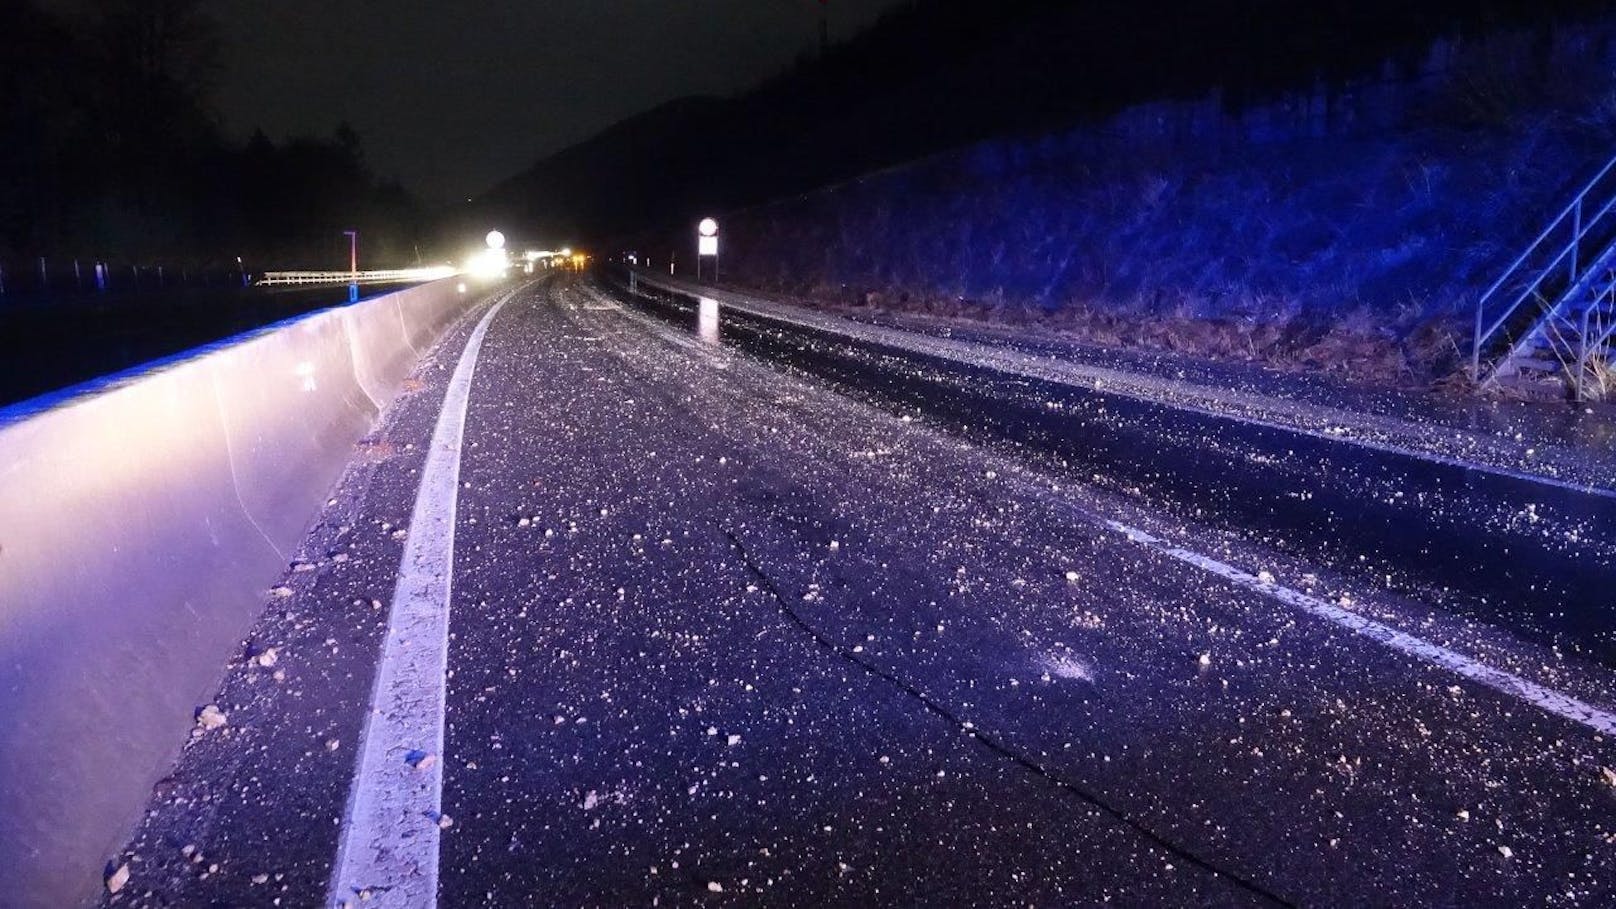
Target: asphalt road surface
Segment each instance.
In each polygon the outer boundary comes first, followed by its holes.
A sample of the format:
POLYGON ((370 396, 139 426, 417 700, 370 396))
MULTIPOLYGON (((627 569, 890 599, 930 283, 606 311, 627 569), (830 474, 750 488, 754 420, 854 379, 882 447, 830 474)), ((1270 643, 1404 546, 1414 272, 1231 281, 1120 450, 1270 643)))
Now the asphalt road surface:
POLYGON ((1129 905, 1608 905, 1616 900, 1616 730, 1609 655, 1609 503, 1488 473, 1456 485, 1436 466, 1246 434, 1201 420, 1113 409, 1110 420, 1040 387, 761 323, 690 300, 636 298, 579 278, 557 278, 519 288, 456 327, 427 359, 355 461, 223 682, 215 703, 225 722, 200 724, 110 872, 128 869, 109 905, 1071 905, 1111 901, 1129 905), (1403 478, 1437 507, 1430 527, 1385 504, 1403 478), (1489 517, 1510 504, 1543 508, 1533 530, 1489 517), (1028 424, 1028 401, 1078 422, 1028 424), (1262 453, 1288 443, 1291 461, 1262 453))

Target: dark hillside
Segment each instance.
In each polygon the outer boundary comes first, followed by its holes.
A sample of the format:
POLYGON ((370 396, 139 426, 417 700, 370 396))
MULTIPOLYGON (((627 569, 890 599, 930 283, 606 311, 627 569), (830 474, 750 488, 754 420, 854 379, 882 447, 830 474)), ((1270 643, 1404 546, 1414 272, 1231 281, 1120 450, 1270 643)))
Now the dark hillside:
MULTIPOLYGON (((1100 124, 1031 138, 992 141, 785 200, 724 213, 725 281, 802 297, 816 303, 1032 324, 1112 346, 1142 346, 1336 371, 1375 381, 1417 384, 1453 375, 1468 351, 1470 313, 1477 296, 1616 149, 1616 21, 1437 43, 1414 80, 1366 79, 1327 103, 1318 90, 1236 113, 1218 99, 1141 105, 1100 124)), ((661 260, 670 249, 689 249, 689 226, 642 235, 634 245, 661 260)))
POLYGON ((562 151, 531 170, 504 183, 467 214, 453 219, 458 232, 478 235, 477 227, 487 224, 518 225, 525 236, 551 236, 557 243, 576 240, 588 226, 634 224, 646 211, 684 210, 701 203, 715 175, 706 147, 691 137, 723 130, 731 109, 727 102, 712 98, 687 98, 670 102, 616 125, 585 142, 562 151))
POLYGON ((0 0, 0 294, 19 294, 36 299, 78 288, 77 284, 35 275, 80 261, 115 265, 120 274, 136 268, 236 270, 238 256, 250 263, 337 265, 347 258, 342 229, 357 228, 364 234, 367 263, 402 265, 414 264, 424 218, 419 207, 397 183, 379 176, 367 163, 359 136, 344 124, 328 135, 271 141, 260 133, 244 145, 224 138, 213 107, 214 84, 225 51, 212 5, 204 0, 97 0, 77 4, 44 0, 0 0))
POLYGON ((492 190, 454 221, 460 231, 494 220, 562 239, 595 239, 645 227, 647 218, 682 222, 696 213, 754 204, 983 139, 1057 129, 1100 120, 1143 102, 1219 95, 1232 115, 1301 90, 1318 92, 1326 108, 1370 71, 1394 79, 1414 76, 1437 38, 1459 39, 1522 26, 1536 36, 1531 54, 1546 55, 1552 23, 1596 12, 1609 4, 1587 0, 1460 0, 1281 3, 1276 0, 1098 0, 1089 3, 1013 0, 988 5, 960 0, 917 0, 896 10, 860 37, 735 98, 693 100, 665 106, 547 159, 492 190))

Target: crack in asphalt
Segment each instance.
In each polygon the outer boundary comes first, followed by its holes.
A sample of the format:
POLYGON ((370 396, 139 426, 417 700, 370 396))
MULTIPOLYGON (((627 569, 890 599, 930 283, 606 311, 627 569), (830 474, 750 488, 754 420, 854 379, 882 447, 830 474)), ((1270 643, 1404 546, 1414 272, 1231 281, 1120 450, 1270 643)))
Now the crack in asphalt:
POLYGON ((790 606, 791 601, 758 562, 736 533, 723 525, 716 526, 736 551, 745 567, 758 581, 762 589, 774 599, 789 622, 813 640, 815 644, 872 677, 888 683, 938 717, 966 733, 985 748, 1045 780, 1061 791, 1073 796, 1141 836, 1162 850, 1273 905, 1291 907, 1297 904, 1261 884, 1196 853, 1174 842, 1082 786, 1066 779, 962 719, 944 705, 901 677, 872 663, 826 636, 790 606))

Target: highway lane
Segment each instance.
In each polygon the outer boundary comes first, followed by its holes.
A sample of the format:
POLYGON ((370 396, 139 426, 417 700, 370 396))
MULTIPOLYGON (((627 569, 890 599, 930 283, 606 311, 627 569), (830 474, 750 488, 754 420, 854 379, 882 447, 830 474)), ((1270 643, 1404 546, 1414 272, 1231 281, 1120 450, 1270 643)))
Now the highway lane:
MULTIPOLYGON (((1142 495, 1157 509, 1205 526, 1224 528, 1254 542, 1347 572, 1445 609, 1495 621, 1616 667, 1616 521, 1616 494, 1607 486, 1591 490, 1522 473, 1492 469, 1381 445, 1353 445, 1322 435, 1290 431, 1249 417, 1171 406, 1129 394, 1018 374, 872 339, 854 328, 838 333, 709 301, 725 344, 792 368, 878 406, 914 414, 982 443, 1008 449, 1053 473, 1142 495)), ((642 282, 641 292, 622 299, 659 318, 699 332, 702 304, 694 297, 663 292, 642 282)))
MULTIPOLYGON (((702 336, 634 311, 597 289, 560 282, 523 290, 490 321, 470 387, 456 493, 443 752, 411 758, 442 773, 441 804, 420 830, 436 841, 441 905, 692 903, 1058 904, 1112 899, 1148 903, 1607 903, 1615 893, 1609 736, 1152 547, 1132 541, 1106 519, 1192 542, 1229 563, 1270 564, 1280 579, 1315 574, 1319 588, 1365 612, 1400 618, 1421 611, 1354 578, 1177 518, 1163 522, 1141 498, 1053 473, 1043 464, 861 401, 702 336)), ((388 609, 428 446, 471 324, 443 341, 343 484, 286 587, 223 682, 219 702, 231 721, 189 744, 124 854, 133 873, 115 905, 316 904, 327 896, 388 609)), ((1558 692, 1609 705, 1609 671, 1524 639, 1437 625, 1413 628, 1558 692)))

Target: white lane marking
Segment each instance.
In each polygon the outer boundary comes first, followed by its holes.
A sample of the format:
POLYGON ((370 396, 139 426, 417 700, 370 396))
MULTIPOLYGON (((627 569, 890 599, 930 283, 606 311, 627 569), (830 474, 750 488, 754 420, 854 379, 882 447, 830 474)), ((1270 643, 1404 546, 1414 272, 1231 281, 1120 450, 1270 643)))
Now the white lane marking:
MULTIPOLYGON (((728 296, 726 305, 757 318, 893 347, 916 354, 990 369, 1010 375, 1027 377, 1103 395, 1113 395, 1165 409, 1192 412, 1215 419, 1256 426, 1339 444, 1344 444, 1607 499, 1616 499, 1616 490, 1493 464, 1468 460, 1441 452, 1351 435, 1334 434, 1297 423, 1226 410, 1188 400, 1158 398, 1132 389, 1153 387, 1172 395, 1176 386, 1193 391, 1207 389, 1203 398, 1247 404, 1215 387, 1160 379, 1149 374, 1129 372, 1067 360, 1054 360, 1063 371, 1091 382, 1118 382, 1118 387, 1100 387, 1027 367, 1024 361, 1037 355, 1016 348, 938 336, 817 313, 793 312, 790 304, 777 304, 711 288, 689 289, 641 275, 640 280, 653 287, 684 296, 728 296), (971 359, 973 351, 983 359, 971 359)), ((1351 414, 1327 407, 1341 423, 1350 423, 1351 414)), ((1361 431, 1397 432, 1370 425, 1355 427, 1361 431)), ((1283 407, 1285 401, 1258 402, 1255 406, 1283 407)), ((1380 418, 1409 426, 1408 420, 1380 418)))
MULTIPOLYGON (((1603 734, 1616 734, 1616 714, 1513 674, 1490 667, 1460 653, 1406 633, 1307 594, 1266 581, 1216 559, 1171 544, 1144 531, 1092 513, 1072 503, 1034 488, 1023 486, 1040 499, 1064 507, 1086 522, 1096 523, 1152 549, 1274 599, 1364 637, 1539 708, 1603 734)), ((624 313, 638 315, 625 308, 624 313)), ((1536 481, 1541 478, 1522 477, 1536 481)))
POLYGON ((389 616, 389 623, 372 695, 330 885, 329 906, 357 905, 361 899, 376 907, 431 907, 437 900, 449 616, 461 449, 470 389, 480 346, 491 322, 512 295, 506 294, 484 315, 471 334, 447 389, 422 473, 389 616))
MULTIPOLYGON (((1148 533, 1113 520, 1090 515, 1064 502, 1086 520, 1099 522, 1135 542, 1277 600, 1364 637, 1512 697, 1604 734, 1616 734, 1616 714, 1513 674, 1486 665, 1457 652, 1388 626, 1307 594, 1266 581, 1213 558, 1175 546, 1148 533)), ((1387 446, 1361 439, 1331 437, 1294 427, 1182 405, 1166 405, 1183 407, 1216 416, 1358 445, 1604 497, 1616 497, 1616 492, 1480 464, 1460 461, 1437 454, 1387 446)), ((743 303, 730 305, 756 316, 834 332, 838 329, 759 310, 743 303)), ((674 287, 663 287, 676 293, 691 293, 674 287)))
POLYGON ((1267 581, 1205 555, 1175 546, 1148 533, 1107 518, 1103 524, 1132 541, 1219 576, 1240 586, 1255 591, 1388 647, 1447 670, 1506 695, 1528 702, 1546 711, 1604 734, 1616 734, 1616 715, 1570 696, 1499 669, 1492 668, 1454 651, 1349 611, 1322 599, 1267 581))

